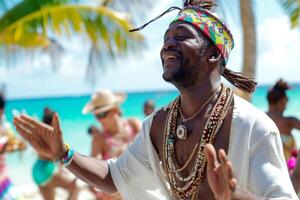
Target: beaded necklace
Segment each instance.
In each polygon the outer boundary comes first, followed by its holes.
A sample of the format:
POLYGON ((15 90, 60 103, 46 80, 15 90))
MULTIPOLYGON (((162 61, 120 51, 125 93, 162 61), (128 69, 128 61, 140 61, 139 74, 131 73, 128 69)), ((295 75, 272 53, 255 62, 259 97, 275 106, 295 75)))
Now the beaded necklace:
POLYGON ((176 133, 178 139, 185 140, 187 139, 187 129, 185 125, 182 123, 186 122, 187 122, 195 118, 208 104, 213 98, 214 97, 218 94, 219 90, 220 89, 216 89, 216 90, 203 104, 197 112, 190 117, 189 118, 185 118, 182 113, 180 105, 178 109, 180 115, 182 119, 182 122, 177 128, 176 133))
POLYGON ((217 101, 214 106, 208 119, 202 134, 195 148, 198 148, 197 157, 196 162, 195 160, 192 172, 186 177, 182 177, 179 172, 183 170, 189 163, 194 154, 195 149, 185 165, 181 168, 177 169, 178 164, 176 158, 176 152, 175 148, 176 138, 176 133, 179 109, 180 102, 179 98, 176 98, 171 107, 170 113, 167 118, 167 122, 165 127, 163 147, 163 162, 165 171, 172 190, 176 196, 180 199, 185 199, 191 196, 195 199, 197 195, 195 195, 199 186, 202 181, 205 174, 206 160, 204 154, 204 146, 208 143, 213 144, 219 130, 228 111, 233 98, 233 94, 231 90, 222 85, 221 91, 217 101), (182 184, 184 186, 179 186, 178 182, 182 184))

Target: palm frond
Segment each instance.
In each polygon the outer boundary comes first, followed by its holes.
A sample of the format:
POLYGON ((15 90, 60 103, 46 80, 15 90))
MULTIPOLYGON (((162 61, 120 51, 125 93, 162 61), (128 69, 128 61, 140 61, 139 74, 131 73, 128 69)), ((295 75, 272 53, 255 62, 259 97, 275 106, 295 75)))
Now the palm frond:
MULTIPOLYGON (((111 7, 101 6, 92 6, 84 4, 78 4, 79 0, 23 0, 5 13, 0 19, 0 43, 6 49, 14 49, 14 51, 7 51, 13 53, 19 52, 20 48, 31 52, 38 47, 47 51, 51 57, 57 58, 60 53, 57 43, 53 43, 52 37, 65 36, 69 37, 75 34, 86 35, 91 43, 92 46, 87 71, 87 75, 95 76, 94 71, 99 69, 104 70, 103 66, 105 62, 113 60, 118 56, 126 55, 128 51, 144 45, 142 36, 138 33, 129 33, 128 30, 132 28, 132 24, 127 14, 111 9, 118 6, 121 8, 128 8, 123 10, 128 11, 131 5, 148 7, 142 1, 138 0, 131 1, 125 0, 121 3, 115 3, 107 2, 111 7)), ((54 70, 60 63, 52 62, 54 70)), ((92 77, 88 80, 93 81, 92 77)), ((148 3, 152 1, 146 0, 148 3)))
POLYGON ((294 28, 298 26, 300 26, 300 0, 277 0, 284 10, 289 16, 291 24, 291 27, 294 28))
POLYGON ((47 5, 40 6, 37 8, 31 8, 30 11, 21 9, 20 4, 6 13, 0 20, 0 42, 7 45, 16 44, 23 47, 46 46, 49 44, 48 35, 49 37, 49 32, 59 35, 76 33, 85 33, 90 38, 93 43, 102 43, 104 47, 109 48, 112 55, 123 51, 128 51, 127 45, 119 41, 128 40, 132 42, 139 42, 143 40, 142 36, 138 34, 131 34, 128 31, 132 26, 124 14, 117 12, 105 7, 95 7, 84 5, 76 5, 68 4, 64 5, 56 4, 51 6, 47 5), (14 13, 18 13, 18 16, 12 17, 14 13))

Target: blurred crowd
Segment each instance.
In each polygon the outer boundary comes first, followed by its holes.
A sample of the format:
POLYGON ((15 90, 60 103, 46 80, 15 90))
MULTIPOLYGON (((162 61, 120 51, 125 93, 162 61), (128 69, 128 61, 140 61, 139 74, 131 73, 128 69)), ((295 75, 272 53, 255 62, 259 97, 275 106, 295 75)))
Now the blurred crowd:
MULTIPOLYGON (((100 159, 107 160, 119 156, 137 136, 142 127, 141 120, 135 117, 125 118, 122 115, 121 104, 125 102, 127 97, 125 93, 115 93, 107 89, 102 89, 94 93, 82 109, 83 114, 92 114, 97 124, 91 124, 87 131, 88 136, 92 138, 90 155, 96 159, 100 159)), ((267 114, 275 123, 279 130, 282 141, 282 145, 288 169, 296 192, 300 192, 300 155, 297 148, 297 143, 292 134, 293 129, 300 129, 300 120, 293 116, 286 116, 284 113, 288 104, 288 98, 287 91, 293 88, 288 83, 281 79, 268 90, 267 96, 268 106, 267 114)), ((73 200, 77 199, 80 192, 76 178, 70 178, 67 171, 59 164, 54 162, 42 151, 37 151, 37 158, 32 168, 32 176, 42 196, 46 200, 51 200, 55 199, 55 192, 56 188, 62 188, 68 195, 68 199, 73 200)), ((10 124, 6 119, 4 112, 6 102, 4 95, 0 95, 0 199, 14 199, 14 195, 11 192, 12 182, 7 174, 7 167, 5 161, 5 155, 17 151, 24 151, 26 148, 26 143, 16 136, 10 124)), ((119 193, 107 194, 89 185, 89 191, 94 195, 95 199, 102 200, 113 200, 122 199, 119 193)), ((52 119, 55 111, 48 107, 43 110, 43 116, 41 120, 47 125, 52 126, 52 119)), ((149 99, 144 104, 142 109, 145 117, 149 116, 155 109, 155 104, 153 100, 149 99)))

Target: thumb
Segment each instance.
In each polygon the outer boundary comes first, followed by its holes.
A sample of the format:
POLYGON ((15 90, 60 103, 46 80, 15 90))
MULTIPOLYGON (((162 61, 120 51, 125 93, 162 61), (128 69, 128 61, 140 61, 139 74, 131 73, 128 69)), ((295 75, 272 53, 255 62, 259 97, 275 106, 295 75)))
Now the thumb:
POLYGON ((207 171, 211 171, 215 169, 217 166, 218 162, 216 152, 214 146, 210 144, 206 144, 205 147, 205 156, 207 160, 207 171))
POLYGON ((61 130, 60 125, 58 114, 59 113, 55 113, 53 116, 52 121, 52 127, 54 128, 54 132, 60 134, 62 134, 61 130))

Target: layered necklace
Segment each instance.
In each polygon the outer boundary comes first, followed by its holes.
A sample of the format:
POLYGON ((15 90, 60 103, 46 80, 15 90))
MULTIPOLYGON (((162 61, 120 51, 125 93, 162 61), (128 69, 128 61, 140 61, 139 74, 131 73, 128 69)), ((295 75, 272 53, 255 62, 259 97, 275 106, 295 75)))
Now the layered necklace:
POLYGON ((185 118, 182 113, 180 105, 178 110, 180 115, 182 119, 182 123, 178 125, 176 133, 178 139, 185 140, 187 139, 187 132, 188 132, 186 127, 183 123, 187 122, 195 118, 207 105, 219 91, 217 88, 216 90, 205 102, 195 114, 188 118, 185 118))
POLYGON ((188 197, 192 197, 192 199, 196 199, 197 193, 199 186, 203 180, 204 174, 205 176, 206 160, 204 154, 204 148, 207 143, 213 144, 220 128, 228 111, 233 98, 233 94, 231 90, 222 85, 221 91, 217 100, 215 104, 207 121, 202 134, 199 140, 195 146, 189 158, 183 167, 179 168, 179 166, 176 157, 176 151, 175 146, 177 138, 177 124, 179 113, 180 101, 179 97, 175 99, 172 105, 169 113, 167 118, 167 122, 165 126, 163 146, 163 161, 164 169, 167 175, 168 181, 173 192, 179 199, 187 199, 188 197), (197 151, 196 159, 193 164, 193 168, 191 172, 188 176, 184 177, 180 174, 189 164, 194 156, 197 151))

